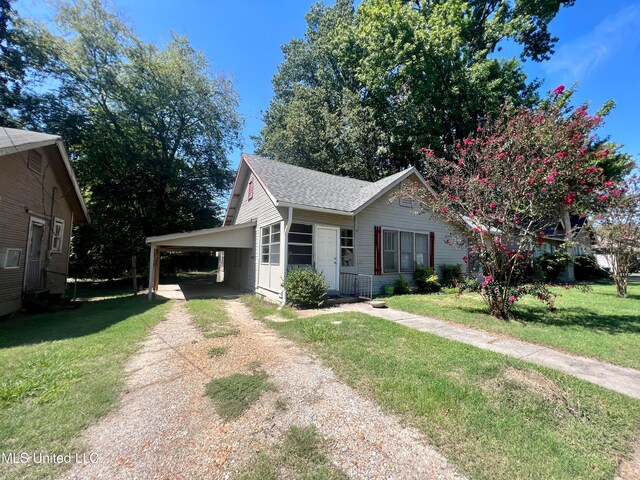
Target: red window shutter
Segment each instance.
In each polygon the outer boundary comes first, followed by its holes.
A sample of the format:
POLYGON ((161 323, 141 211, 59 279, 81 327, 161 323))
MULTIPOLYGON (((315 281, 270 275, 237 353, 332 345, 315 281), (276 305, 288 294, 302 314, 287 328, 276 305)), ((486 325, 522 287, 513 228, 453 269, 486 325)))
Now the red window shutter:
POLYGON ((435 269, 435 234, 434 232, 430 232, 429 237, 429 265, 433 268, 435 269))
POLYGON ((374 230, 374 275, 381 275, 382 268, 381 267, 382 260, 381 257, 381 227, 375 225, 374 230))

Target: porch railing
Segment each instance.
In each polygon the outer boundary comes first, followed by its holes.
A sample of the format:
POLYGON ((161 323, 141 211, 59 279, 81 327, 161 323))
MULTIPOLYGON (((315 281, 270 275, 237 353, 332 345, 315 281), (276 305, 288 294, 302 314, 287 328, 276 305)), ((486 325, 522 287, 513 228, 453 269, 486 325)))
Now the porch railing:
POLYGON ((372 300, 373 286, 373 276, 364 274, 346 273, 340 272, 340 295, 348 295, 363 299, 372 300))

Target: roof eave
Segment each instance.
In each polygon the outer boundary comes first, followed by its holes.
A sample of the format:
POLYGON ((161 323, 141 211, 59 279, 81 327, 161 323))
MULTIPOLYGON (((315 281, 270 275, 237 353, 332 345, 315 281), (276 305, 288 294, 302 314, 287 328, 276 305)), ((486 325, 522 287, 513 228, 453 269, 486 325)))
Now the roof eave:
POLYGON ((285 202, 275 202, 277 207, 289 208, 289 207, 301 210, 305 210, 338 215, 347 216, 352 216, 356 213, 354 211, 340 210, 314 206, 306 205, 297 203, 285 202))
POLYGON ((252 221, 239 224, 211 228, 170 234, 155 236, 150 236, 145 239, 145 243, 149 245, 160 242, 175 240, 185 238, 192 236, 200 236, 218 232, 223 230, 228 231, 256 226, 256 221, 252 221))

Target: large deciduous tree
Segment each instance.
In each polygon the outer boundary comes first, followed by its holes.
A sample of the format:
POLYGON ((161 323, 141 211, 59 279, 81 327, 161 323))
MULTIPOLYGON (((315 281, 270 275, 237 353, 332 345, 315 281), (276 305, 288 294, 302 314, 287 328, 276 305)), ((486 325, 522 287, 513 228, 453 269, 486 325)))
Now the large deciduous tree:
POLYGON ((434 147, 469 134, 487 112, 497 112, 506 101, 519 105, 532 105, 536 100, 537 82, 528 83, 519 61, 514 58, 501 61, 493 55, 505 39, 521 47, 521 57, 539 61, 548 58, 556 41, 546 28, 562 6, 574 4, 572 0, 498 2, 489 0, 448 0, 432 1, 364 0, 355 10, 352 0, 337 0, 333 7, 313 6, 307 17, 308 28, 304 38, 293 40, 283 48, 285 58, 274 78, 274 97, 264 117, 265 125, 258 140, 259 151, 276 159, 300 164, 311 168, 369 179, 375 179, 419 160, 419 149, 425 145, 434 147))
POLYGON ((604 215, 600 216, 596 223, 600 246, 609 256, 614 280, 616 284, 618 297, 627 297, 628 277, 636 268, 640 267, 640 177, 636 174, 630 176, 621 183, 618 189, 614 190, 609 207, 604 215))
POLYGON ((74 245, 74 274, 101 277, 116 277, 123 274, 131 263, 131 255, 143 255, 145 236, 216 226, 220 212, 220 200, 232 181, 232 173, 225 156, 239 141, 240 118, 237 112, 238 99, 230 81, 224 76, 211 73, 208 61, 201 53, 193 49, 185 38, 174 35, 166 45, 160 47, 142 42, 125 23, 98 0, 80 0, 60 5, 56 22, 67 37, 60 44, 60 60, 57 76, 60 86, 57 94, 46 97, 40 109, 40 120, 63 134, 69 141, 75 169, 84 191, 93 224, 78 229, 74 245))
MULTIPOLYGON (((446 149, 443 157, 429 149, 425 149, 425 168, 431 192, 413 184, 405 185, 404 194, 417 198, 423 209, 461 227, 467 233, 461 240, 469 246, 471 255, 482 275, 478 289, 485 300, 492 315, 504 319, 509 318, 512 307, 523 295, 532 294, 552 306, 552 296, 542 283, 532 283, 526 272, 532 261, 536 246, 542 243, 547 231, 569 215, 584 215, 603 211, 612 195, 617 195, 616 182, 607 177, 602 165, 610 153, 601 148, 596 132, 607 109, 594 115, 589 115, 586 104, 572 110, 568 105, 572 92, 557 88, 549 99, 536 108, 520 107, 509 110, 477 127, 475 132, 446 149)), ((569 227, 566 234, 571 241, 569 227)))

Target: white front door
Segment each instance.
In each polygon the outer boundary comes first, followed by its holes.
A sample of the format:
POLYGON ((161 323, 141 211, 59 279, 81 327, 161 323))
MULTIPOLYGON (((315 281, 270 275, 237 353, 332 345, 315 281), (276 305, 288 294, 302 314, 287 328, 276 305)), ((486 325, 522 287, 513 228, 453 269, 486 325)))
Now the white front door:
POLYGON ((317 226, 316 231, 315 266, 317 271, 323 272, 325 278, 328 284, 330 290, 338 290, 339 277, 338 256, 338 248, 339 228, 317 226))

